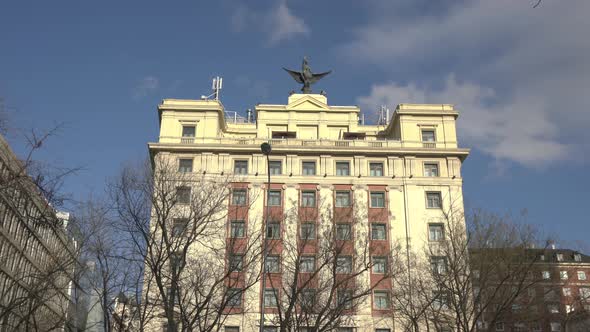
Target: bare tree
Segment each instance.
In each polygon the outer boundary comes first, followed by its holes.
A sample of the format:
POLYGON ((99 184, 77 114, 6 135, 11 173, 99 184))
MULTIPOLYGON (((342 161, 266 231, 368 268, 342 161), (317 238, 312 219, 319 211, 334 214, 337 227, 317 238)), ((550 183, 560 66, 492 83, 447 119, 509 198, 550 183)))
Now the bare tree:
POLYGON ((121 224, 144 264, 141 301, 138 305, 140 322, 135 328, 142 330, 149 325, 164 321, 168 331, 217 331, 229 314, 236 313, 234 306, 236 298, 243 298, 242 294, 259 281, 258 262, 260 255, 260 232, 250 231, 249 238, 239 239, 228 237, 228 202, 231 195, 231 186, 236 179, 230 176, 222 176, 181 172, 175 160, 168 159, 164 156, 158 156, 152 166, 147 164, 142 167, 126 167, 110 187, 111 196, 121 224), (241 259, 239 273, 228 265, 229 254, 238 254, 241 259))

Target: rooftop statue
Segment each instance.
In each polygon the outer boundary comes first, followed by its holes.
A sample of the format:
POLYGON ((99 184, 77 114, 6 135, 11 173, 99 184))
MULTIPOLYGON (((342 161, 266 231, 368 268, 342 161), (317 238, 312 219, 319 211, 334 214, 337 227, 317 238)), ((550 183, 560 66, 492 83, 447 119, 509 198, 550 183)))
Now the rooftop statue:
POLYGON ((303 59, 302 68, 301 72, 294 71, 283 67, 283 69, 289 73, 297 83, 303 84, 301 91, 306 94, 311 93, 311 85, 318 81, 325 76, 331 73, 331 71, 320 73, 315 73, 317 74, 312 73, 310 66, 308 64, 308 58, 306 55, 303 59))

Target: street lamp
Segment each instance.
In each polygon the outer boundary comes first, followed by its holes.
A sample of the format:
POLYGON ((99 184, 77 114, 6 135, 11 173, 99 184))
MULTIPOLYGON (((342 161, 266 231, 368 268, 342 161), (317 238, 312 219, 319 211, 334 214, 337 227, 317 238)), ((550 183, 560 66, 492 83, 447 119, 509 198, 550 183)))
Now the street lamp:
POLYGON ((262 332, 264 331, 264 302, 266 286, 266 270, 267 248, 267 226, 268 220, 270 213, 270 206, 268 201, 270 190, 271 176, 270 169, 269 156, 272 150, 272 146, 266 142, 261 144, 260 148, 262 153, 266 155, 267 167, 267 188, 266 192, 267 196, 266 201, 266 215, 264 219, 263 232, 263 245, 262 268, 262 295, 260 303, 260 314, 259 331, 262 332))

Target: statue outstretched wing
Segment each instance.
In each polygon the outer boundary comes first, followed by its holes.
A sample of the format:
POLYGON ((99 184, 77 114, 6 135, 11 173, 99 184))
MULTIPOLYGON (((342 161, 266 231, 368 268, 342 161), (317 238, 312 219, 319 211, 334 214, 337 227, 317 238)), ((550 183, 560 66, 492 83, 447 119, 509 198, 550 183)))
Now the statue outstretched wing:
POLYGON ((314 83, 318 81, 325 76, 331 73, 333 71, 327 71, 329 72, 318 73, 314 73, 310 83, 314 83))
POLYGON ((293 71, 283 67, 283 69, 289 73, 293 78, 295 81, 301 84, 305 83, 304 82, 303 78, 302 73, 295 71, 293 71))

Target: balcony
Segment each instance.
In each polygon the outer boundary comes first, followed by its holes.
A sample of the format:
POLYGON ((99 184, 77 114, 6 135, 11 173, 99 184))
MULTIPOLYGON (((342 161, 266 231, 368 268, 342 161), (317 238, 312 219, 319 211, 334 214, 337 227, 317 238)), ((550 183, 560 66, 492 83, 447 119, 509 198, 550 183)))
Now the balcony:
POLYGON ((338 149, 363 148, 385 149, 406 148, 440 149, 447 148, 457 148, 456 142, 434 142, 412 141, 386 140, 334 140, 322 139, 310 140, 291 138, 281 139, 273 138, 269 140, 261 138, 248 138, 214 137, 210 138, 194 137, 183 137, 161 136, 160 143, 191 145, 250 145, 258 147, 264 142, 268 142, 273 146, 279 147, 283 146, 288 147, 318 148, 322 147, 326 147, 338 149))

